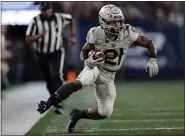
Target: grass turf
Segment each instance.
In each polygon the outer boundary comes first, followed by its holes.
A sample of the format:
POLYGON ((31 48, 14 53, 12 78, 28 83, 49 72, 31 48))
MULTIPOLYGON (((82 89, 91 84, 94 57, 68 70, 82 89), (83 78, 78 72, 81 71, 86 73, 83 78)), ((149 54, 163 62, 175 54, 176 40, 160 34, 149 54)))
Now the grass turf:
MULTIPOLYGON (((166 136, 184 136, 184 83, 179 81, 174 82, 146 82, 118 83, 116 84, 117 92, 117 97, 115 103, 114 111, 111 117, 107 119, 98 121, 90 120, 80 120, 77 125, 74 134, 68 134, 71 135, 128 135, 139 136, 145 135, 166 136)), ((69 120, 68 114, 70 109, 75 108, 83 109, 96 106, 96 100, 95 100, 92 87, 87 87, 77 93, 73 94, 69 99, 65 101, 65 114, 61 116, 62 115, 55 115, 52 110, 47 113, 43 118, 34 125, 26 135, 38 135, 68 135, 66 132, 66 126, 69 120)))

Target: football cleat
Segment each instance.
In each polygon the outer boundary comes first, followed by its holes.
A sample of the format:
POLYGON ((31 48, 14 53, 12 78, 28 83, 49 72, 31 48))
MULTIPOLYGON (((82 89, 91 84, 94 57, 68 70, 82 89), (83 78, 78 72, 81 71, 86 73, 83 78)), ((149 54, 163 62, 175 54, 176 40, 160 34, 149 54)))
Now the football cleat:
POLYGON ((75 125, 76 125, 79 119, 81 119, 81 111, 77 109, 73 109, 73 111, 72 109, 69 115, 71 116, 71 118, 67 126, 67 132, 69 133, 73 133, 75 129, 75 125))
POLYGON ((55 111, 56 114, 63 115, 64 114, 63 105, 62 103, 58 103, 58 104, 53 106, 56 108, 55 111))
POLYGON ((40 103, 38 103, 38 107, 37 111, 41 114, 48 110, 50 107, 46 105, 48 104, 44 101, 40 101, 40 103))

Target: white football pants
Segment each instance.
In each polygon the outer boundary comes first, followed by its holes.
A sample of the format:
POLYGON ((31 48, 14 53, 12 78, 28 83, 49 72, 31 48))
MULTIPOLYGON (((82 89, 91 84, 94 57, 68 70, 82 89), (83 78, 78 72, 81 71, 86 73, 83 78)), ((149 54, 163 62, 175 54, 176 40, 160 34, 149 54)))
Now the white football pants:
POLYGON ((105 71, 105 70, 100 69, 97 67, 96 66, 92 69, 86 66, 81 72, 79 75, 76 80, 78 80, 82 83, 83 87, 87 86, 88 85, 94 84, 94 91, 96 99, 98 103, 98 108, 99 114, 105 117, 109 117, 112 114, 113 110, 114 103, 116 96, 116 89, 114 83, 115 73, 105 71))

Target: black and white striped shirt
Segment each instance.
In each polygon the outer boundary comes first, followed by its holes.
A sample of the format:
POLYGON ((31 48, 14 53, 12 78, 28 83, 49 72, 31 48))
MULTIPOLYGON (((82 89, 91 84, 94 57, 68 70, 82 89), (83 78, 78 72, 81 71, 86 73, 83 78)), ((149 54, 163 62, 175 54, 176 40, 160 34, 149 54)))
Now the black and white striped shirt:
POLYGON ((31 20, 29 24, 26 32, 26 36, 33 36, 38 34, 42 32, 42 31, 44 28, 47 32, 44 37, 41 38, 37 41, 33 43, 35 48, 38 53, 42 53, 46 54, 53 53, 53 52, 61 50, 63 43, 63 39, 62 32, 64 27, 68 24, 69 24, 72 19, 72 16, 69 14, 58 13, 54 13, 52 17, 49 19, 44 19, 41 14, 38 15, 31 20))

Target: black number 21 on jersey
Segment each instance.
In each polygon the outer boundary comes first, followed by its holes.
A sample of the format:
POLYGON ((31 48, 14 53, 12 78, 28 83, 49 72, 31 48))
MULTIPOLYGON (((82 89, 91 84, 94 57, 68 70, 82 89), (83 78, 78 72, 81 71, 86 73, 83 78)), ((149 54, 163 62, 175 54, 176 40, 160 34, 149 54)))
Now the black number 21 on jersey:
POLYGON ((117 66, 115 65, 120 65, 121 60, 123 55, 123 48, 119 48, 119 53, 117 50, 113 49, 109 49, 104 51, 105 57, 105 63, 110 65, 117 66), (114 60, 116 57, 118 57, 118 61, 114 62, 116 61, 111 61, 114 60), (107 54, 113 54, 111 56, 107 54))

